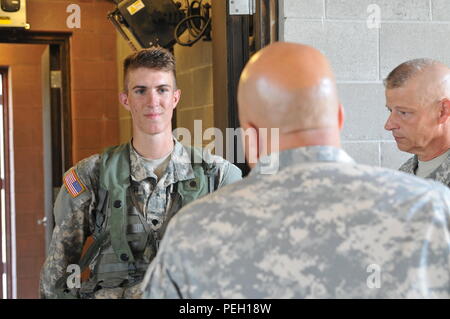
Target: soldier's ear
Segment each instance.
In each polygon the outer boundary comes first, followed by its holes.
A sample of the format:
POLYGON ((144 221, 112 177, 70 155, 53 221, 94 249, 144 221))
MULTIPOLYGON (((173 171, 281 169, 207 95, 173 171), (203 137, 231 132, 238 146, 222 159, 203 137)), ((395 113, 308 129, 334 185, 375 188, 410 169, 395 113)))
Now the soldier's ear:
POLYGON ((344 109, 341 103, 339 103, 338 112, 338 124, 339 130, 342 130, 343 128, 345 115, 344 114, 344 109))
POLYGON ((260 155, 260 144, 258 130, 255 126, 250 123, 243 123, 242 128, 243 130, 242 135, 242 139, 243 147, 248 165, 252 168, 256 165, 260 155))
POLYGON ((128 100, 128 96, 126 92, 120 92, 119 95, 119 100, 120 102, 124 107, 126 109, 131 112, 128 100))
POLYGON ((450 115, 450 101, 448 98, 444 98, 440 103, 440 107, 439 120, 439 124, 443 124, 446 123, 450 115))
POLYGON ((174 107, 172 108, 176 108, 177 105, 180 100, 181 95, 181 91, 180 89, 176 89, 174 92, 173 99, 174 103, 174 107))

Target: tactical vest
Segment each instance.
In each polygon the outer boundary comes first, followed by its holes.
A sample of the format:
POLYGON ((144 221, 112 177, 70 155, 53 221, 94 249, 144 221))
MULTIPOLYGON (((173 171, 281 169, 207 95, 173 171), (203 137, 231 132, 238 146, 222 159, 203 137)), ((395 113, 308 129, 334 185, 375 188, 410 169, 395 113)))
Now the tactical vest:
POLYGON ((109 148, 101 155, 100 176, 97 203, 95 210, 95 227, 93 237, 94 241, 80 260, 79 265, 82 272, 89 267, 91 271, 88 281, 82 283, 79 291, 75 289, 70 290, 65 287, 67 276, 63 276, 58 283, 60 287, 57 297, 64 298, 78 297, 85 298, 92 298, 97 290, 105 288, 113 288, 120 287, 127 288, 140 283, 151 261, 156 254, 157 248, 169 221, 181 207, 198 198, 215 190, 218 186, 215 178, 218 167, 203 160, 202 150, 194 147, 184 147, 191 156, 191 164, 195 177, 191 179, 172 184, 167 196, 165 215, 160 227, 156 228, 148 223, 144 217, 144 212, 137 212, 137 209, 130 208, 130 155, 129 144, 125 144, 109 148))

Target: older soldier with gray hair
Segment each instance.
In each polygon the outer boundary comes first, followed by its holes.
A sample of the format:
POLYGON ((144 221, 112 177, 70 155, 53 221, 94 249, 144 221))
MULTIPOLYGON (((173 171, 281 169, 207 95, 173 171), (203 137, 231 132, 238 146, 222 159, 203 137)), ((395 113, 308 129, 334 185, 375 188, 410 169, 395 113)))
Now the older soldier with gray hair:
POLYGON ((385 125, 385 129, 391 131, 400 150, 414 154, 414 156, 401 166, 399 170, 422 177, 439 181, 450 187, 450 69, 442 63, 429 59, 415 59, 403 63, 394 69, 385 80, 387 107, 391 113, 385 125))
POLYGON ((157 256, 149 267, 143 282, 144 297, 151 298, 345 298, 450 297, 449 243, 450 191, 439 183, 424 180, 398 171, 356 164, 340 147, 339 134, 343 124, 343 110, 338 99, 334 77, 326 58, 316 49, 301 44, 275 43, 257 53, 248 63, 241 76, 238 95, 240 120, 244 129, 254 128, 246 153, 255 152, 260 158, 248 177, 186 207, 172 220, 157 256), (260 174, 269 154, 274 154, 265 135, 260 133, 263 128, 280 128, 279 171, 271 175, 260 174))

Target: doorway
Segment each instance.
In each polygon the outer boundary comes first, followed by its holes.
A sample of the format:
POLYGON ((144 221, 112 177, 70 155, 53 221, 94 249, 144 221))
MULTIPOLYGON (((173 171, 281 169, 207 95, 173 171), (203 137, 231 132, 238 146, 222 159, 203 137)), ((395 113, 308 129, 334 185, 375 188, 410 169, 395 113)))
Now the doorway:
POLYGON ((4 171, 11 176, 10 208, 5 210, 5 226, 1 232, 4 239, 5 254, 4 270, 2 277, 2 298, 38 298, 39 275, 53 231, 53 218, 52 209, 56 191, 60 189, 63 173, 72 165, 71 144, 71 130, 69 76, 69 34, 58 34, 30 32, 5 33, 0 31, 0 65, 6 66, 10 97, 3 105, 3 109, 9 112, 10 126, 5 135, 5 140, 10 141, 10 147, 5 148, 5 157, 10 159, 11 166, 4 171))

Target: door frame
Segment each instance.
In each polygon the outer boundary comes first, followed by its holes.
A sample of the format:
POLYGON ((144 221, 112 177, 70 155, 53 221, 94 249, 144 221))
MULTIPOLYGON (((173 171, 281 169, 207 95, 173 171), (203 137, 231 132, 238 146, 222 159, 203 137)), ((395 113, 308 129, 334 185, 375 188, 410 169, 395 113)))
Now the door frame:
MULTIPOLYGON (((50 97, 51 115, 51 132, 52 184, 53 188, 60 188, 64 173, 72 166, 72 127, 70 77, 70 42, 71 32, 53 32, 18 30, 0 30, 0 43, 19 44, 41 44, 49 46, 50 54, 50 71, 61 71, 61 83, 60 88, 51 88, 50 97)), ((11 220, 16 213, 9 208, 9 214, 7 211, 7 265, 5 265, 7 270, 7 298, 16 298, 17 290, 15 279, 15 261, 16 257, 14 241, 15 232, 11 224, 11 220)), ((46 228, 46 232, 52 232, 54 225, 53 215, 49 216, 48 212, 45 212, 47 220, 44 224, 46 228)), ((5 138, 9 145, 5 144, 5 149, 9 150, 10 145, 9 142, 10 138, 5 138)), ((4 110, 8 111, 11 106, 9 101, 5 106, 4 110)), ((10 173, 10 167, 8 162, 8 168, 5 167, 5 175, 10 173)), ((51 194, 53 201, 54 203, 54 194, 51 194)), ((5 115, 5 120, 9 119, 5 115)), ((8 202, 12 202, 12 197, 8 202)))
MULTIPOLYGON (((11 259, 12 255, 11 228, 11 206, 10 159, 9 152, 8 152, 10 144, 9 108, 9 102, 10 98, 9 93, 9 68, 6 66, 0 66, 0 75, 2 78, 2 95, 1 95, 3 110, 3 138, 4 156, 3 160, 5 165, 4 170, 5 175, 4 179, 0 179, 0 189, 5 189, 5 225, 2 225, 2 221, 0 218, 0 229, 5 228, 6 248, 5 254, 7 261, 5 265, 0 259, 0 265, 2 270, 0 273, 1 277, 4 271, 6 274, 6 296, 3 295, 3 278, 0 278, 1 287, 2 291, 0 293, 1 298, 4 299, 11 297, 13 292, 12 271, 12 266, 11 259)), ((0 247, 0 253, 2 253, 2 247, 0 247)), ((2 240, 0 240, 0 244, 2 244, 2 240)), ((1 196, 0 198, 0 205, 1 203, 1 196)))
MULTIPOLYGON (((278 0, 255 0, 255 14, 229 15, 229 6, 230 0, 212 2, 212 19, 214 27, 212 28, 213 48, 213 84, 214 106, 214 125, 222 131, 225 137, 227 128, 235 129, 240 127, 238 114, 237 95, 237 89, 240 75, 247 62, 254 53, 271 43, 279 40, 280 27, 279 18, 280 5, 278 0)), ((227 148, 233 149, 234 158, 227 158, 240 168, 245 176, 250 171, 248 163, 238 163, 238 141, 226 135, 227 148)))
POLYGON ((52 113, 59 116, 52 118, 52 150, 62 149, 62 153, 54 154, 59 152, 53 152, 52 156, 53 170, 53 183, 55 187, 61 184, 63 174, 72 166, 72 128, 71 105, 70 78, 70 42, 71 32, 60 32, 26 31, 21 30, 13 31, 8 31, 0 30, 0 43, 23 44, 42 44, 50 46, 50 71, 61 70, 61 81, 60 108, 53 92, 51 97, 52 113))

